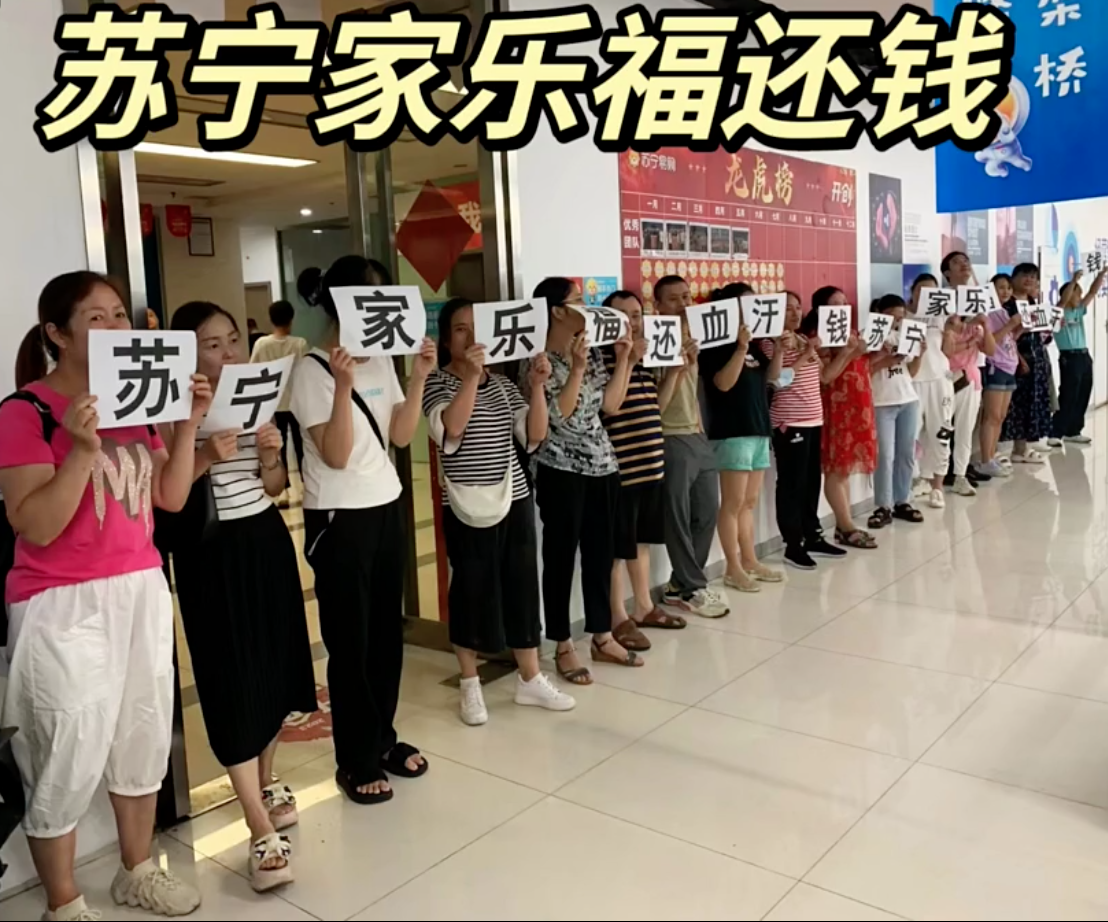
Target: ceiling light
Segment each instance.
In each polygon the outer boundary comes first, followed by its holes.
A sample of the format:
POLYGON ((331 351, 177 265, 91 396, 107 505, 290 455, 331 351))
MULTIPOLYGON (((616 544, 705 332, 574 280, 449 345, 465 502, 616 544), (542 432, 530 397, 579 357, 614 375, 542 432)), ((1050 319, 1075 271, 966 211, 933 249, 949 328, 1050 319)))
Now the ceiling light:
POLYGON ((316 165, 319 161, 279 156, 253 154, 241 152, 212 152, 199 148, 149 142, 143 142, 134 147, 137 153, 161 155, 195 159, 289 168, 298 168, 311 165, 316 165))
POLYGON ((323 233, 322 229, 313 229, 313 234, 321 234, 323 233))
POLYGON ((311 217, 313 213, 312 209, 305 207, 306 208, 301 208, 299 212, 302 217, 311 217))

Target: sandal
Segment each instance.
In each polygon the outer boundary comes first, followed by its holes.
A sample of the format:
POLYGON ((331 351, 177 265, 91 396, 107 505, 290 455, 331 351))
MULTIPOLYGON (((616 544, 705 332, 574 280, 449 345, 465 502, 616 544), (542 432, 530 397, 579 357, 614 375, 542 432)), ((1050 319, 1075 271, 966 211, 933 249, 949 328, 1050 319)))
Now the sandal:
POLYGON ((1038 464, 1044 464, 1046 461, 1046 457, 1036 450, 1030 449, 1026 453, 1020 454, 1013 453, 1011 456, 1011 462, 1015 463, 1038 464))
POLYGON ((625 649, 637 652, 645 652, 651 649, 651 642, 640 629, 639 625, 630 617, 613 629, 613 635, 616 639, 625 649))
POLYGON ((292 882, 293 876, 290 860, 292 851, 289 837, 274 833, 257 840, 250 847, 250 878, 253 889, 260 893, 292 882), (281 867, 263 868, 262 864, 277 859, 285 861, 281 867))
MULTIPOLYGON (((849 532, 842 529, 836 528, 835 535, 835 539, 838 544, 859 549, 874 549, 878 546, 876 540, 867 532, 861 529, 855 529, 849 532)), ((873 527, 872 520, 869 524, 873 527)))
POLYGON ((772 569, 759 562, 751 566, 745 568, 747 573, 752 576, 758 581, 770 583, 778 583, 784 581, 784 574, 780 571, 772 569))
POLYGON ((641 628, 649 628, 665 630, 680 630, 687 627, 687 620, 680 616, 670 614, 656 607, 636 624, 641 628))
POLYGON ((361 805, 375 805, 385 803, 393 798, 394 794, 392 789, 376 793, 362 792, 358 790, 359 784, 370 784, 376 782, 388 782, 384 771, 379 771, 378 776, 365 781, 356 783, 349 773, 339 769, 336 773, 336 782, 340 788, 352 802, 361 805))
POLYGON ((908 503, 897 504, 892 513, 894 518, 913 523, 922 523, 924 520, 923 514, 908 503))
POLYGON ((762 588, 754 577, 744 571, 740 570, 738 576, 733 576, 729 574, 725 575, 724 580, 725 586, 747 593, 755 593, 760 592, 762 588))
POLYGON ((422 758, 422 753, 412 745, 402 742, 398 742, 386 753, 382 757, 380 763, 382 769, 387 773, 406 779, 413 779, 421 777, 427 772, 429 765, 425 758, 414 770, 407 765, 408 760, 418 756, 422 758))
POLYGON ((593 684, 593 679, 589 670, 587 667, 580 667, 568 670, 563 669, 560 661, 563 656, 576 652, 575 648, 571 648, 561 651, 556 651, 554 656, 556 671, 560 677, 571 684, 579 686, 587 686, 593 684))
POLYGON ((275 830, 279 832, 298 823, 298 814, 296 798, 289 787, 284 785, 272 784, 262 789, 262 798, 275 830), (285 806, 293 808, 283 812, 274 812, 285 806))
POLYGON ((591 646, 591 654, 593 661, 629 667, 642 667, 646 662, 633 651, 627 650, 624 657, 620 657, 605 650, 607 642, 599 643, 594 639, 591 646))
POLYGON ((892 524, 893 512, 886 507, 877 507, 871 514, 868 520, 868 527, 875 529, 880 529, 892 524))

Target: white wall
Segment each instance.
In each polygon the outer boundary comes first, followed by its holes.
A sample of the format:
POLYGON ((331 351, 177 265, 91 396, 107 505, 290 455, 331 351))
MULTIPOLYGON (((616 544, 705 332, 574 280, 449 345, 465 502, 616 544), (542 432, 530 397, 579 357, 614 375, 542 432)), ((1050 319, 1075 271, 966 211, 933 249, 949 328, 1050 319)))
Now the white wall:
POLYGON ((163 209, 158 208, 158 219, 162 224, 163 232, 159 234, 162 262, 162 275, 167 316, 171 318, 174 311, 183 304, 196 300, 210 301, 222 307, 235 317, 241 329, 246 330, 246 316, 243 269, 239 227, 235 222, 222 219, 213 219, 214 257, 193 256, 189 254, 188 239, 175 237, 165 230, 163 209))
MULTIPOLYGON (((523 284, 527 292, 546 276, 622 275, 618 167, 618 156, 598 151, 590 135, 568 145, 555 142, 544 115, 534 141, 515 155, 517 202, 515 228, 520 242, 523 284)), ((904 145, 882 155, 863 140, 855 151, 796 154, 804 159, 852 168, 857 172, 857 274, 859 305, 867 307, 871 299, 868 208, 870 172, 902 179, 903 212, 921 215, 930 263, 937 264, 941 242, 936 211, 934 156, 904 145)), ((757 538, 761 542, 778 536, 773 509, 773 477, 769 478, 757 514, 757 538)), ((595 0, 593 4, 606 28, 615 25, 616 13, 627 4, 614 0, 595 0)), ((643 5, 652 15, 663 9, 705 9, 689 0, 648 0, 643 5)), ((553 0, 513 0, 513 10, 551 10, 561 6, 553 0)), ((670 576, 664 550, 656 548, 652 582, 661 583, 670 576)), ((856 477, 853 486, 854 502, 864 502, 873 495, 869 478, 856 477)), ((710 562, 723 560, 717 543, 710 562)), ((788 0, 776 4, 787 11, 790 7, 788 0)), ((831 511, 825 502, 820 514, 827 515, 831 511)))
POLYGON ((275 300, 282 298, 281 267, 277 233, 276 228, 268 226, 240 225, 239 235, 243 283, 247 285, 254 284, 269 283, 275 300))
MULTIPOLYGON (((0 203, 4 219, 0 223, 0 271, 6 288, 0 309, 5 335, 0 338, 0 394, 12 389, 15 354, 24 333, 36 322, 38 293, 49 279, 64 272, 87 268, 76 155, 72 150, 50 155, 42 149, 32 129, 35 105, 51 91, 57 50, 52 39, 57 19, 61 14, 61 0, 4 0, 0 5, 0 65, 7 80, 0 96, 0 123, 5 127, 0 184, 0 203)), ((102 789, 80 829, 78 840, 79 857, 100 850, 114 841, 115 832, 106 795, 102 789)), ((15 832, 0 854, 9 869, 3 880, 4 893, 35 878, 35 874, 22 832, 15 832)), ((0 697, 5 681, 0 677, 0 697)))

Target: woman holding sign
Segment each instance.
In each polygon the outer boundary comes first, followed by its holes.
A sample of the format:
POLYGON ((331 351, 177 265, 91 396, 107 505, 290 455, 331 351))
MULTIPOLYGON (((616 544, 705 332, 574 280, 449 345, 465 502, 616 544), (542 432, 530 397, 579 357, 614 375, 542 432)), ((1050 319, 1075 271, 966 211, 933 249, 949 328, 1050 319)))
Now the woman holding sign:
POLYGON ((557 689, 540 669, 538 650, 541 638, 536 535, 531 491, 516 448, 517 444, 531 454, 546 437, 548 416, 544 387, 550 375, 550 362, 540 353, 530 365, 531 400, 527 403, 513 383, 486 370, 485 345, 474 341, 474 305, 465 299, 451 299, 439 314, 439 365, 427 382, 423 404, 432 437, 440 451, 444 534, 452 569, 449 593, 450 633, 461 671, 460 716, 470 727, 487 723, 488 715, 477 670, 477 654, 495 655, 510 647, 518 665, 515 692, 515 704, 568 712, 576 705, 574 699, 557 689))
POLYGON ((211 388, 201 376, 193 376, 191 411, 177 426, 189 436, 169 452, 151 426, 125 426, 101 431, 96 396, 89 396, 89 331, 131 329, 130 314, 114 284, 96 273, 81 271, 59 276, 44 286, 38 305, 40 338, 56 365, 48 374, 42 349, 33 344, 26 361, 37 364, 36 379, 0 407, 0 485, 9 521, 17 535, 14 564, 7 581, 9 677, 0 725, 20 728, 11 745, 28 794, 24 825, 33 859, 45 890, 48 919, 98 919, 100 914, 87 907, 74 879, 75 831, 102 779, 106 780, 117 822, 122 862, 110 889, 114 902, 165 915, 185 915, 199 906, 199 892, 150 860, 156 798, 168 765, 174 696, 173 604, 152 539, 153 506, 176 512, 184 506, 192 483, 192 440, 211 400, 211 388))
MULTIPOLYGON (((585 329, 586 317, 581 291, 575 283, 563 278, 547 278, 536 287, 534 297, 546 299, 549 315, 546 356, 552 368, 545 389, 549 415, 549 436, 537 452, 536 494, 543 525, 543 594, 547 638, 557 643, 556 670, 567 681, 576 685, 592 685, 592 675, 579 659, 571 637, 570 600, 579 547, 581 554, 581 578, 587 631, 593 635, 591 653, 593 661, 635 667, 643 665, 642 659, 622 646, 613 636, 610 603, 611 574, 614 560, 614 519, 620 484, 617 459, 600 413, 618 411, 625 398, 631 367, 632 341, 627 333, 615 344, 616 364, 610 375, 598 350, 589 347, 585 329)), ((521 380, 521 389, 530 397, 530 377, 521 380)))
POLYGON ((412 364, 407 394, 402 390, 391 356, 355 359, 339 344, 340 324, 333 292, 341 288, 376 288, 389 282, 381 266, 354 254, 338 259, 322 278, 316 298, 330 322, 323 349, 313 349, 298 364, 293 377, 291 410, 305 433, 304 505, 306 558, 314 570, 321 631, 329 654, 328 679, 339 788, 356 804, 378 804, 393 798, 389 774, 411 779, 425 775, 429 764, 415 747, 399 741, 394 726, 403 660, 403 589, 406 557, 401 483, 388 453, 389 445, 408 446, 419 427, 424 386, 437 358, 435 343, 424 336, 412 364))
MULTIPOLYGON (((264 891, 292 881, 290 843, 280 831, 297 823, 296 801, 288 787, 272 783, 274 758, 281 726, 290 713, 316 710, 315 681, 301 584, 294 546, 286 526, 272 499, 284 491, 286 472, 280 456, 281 437, 271 420, 252 433, 239 429, 212 431, 206 419, 195 439, 193 503, 214 500, 214 522, 186 513, 172 525, 172 552, 181 614, 211 750, 228 772, 251 834, 249 847, 251 880, 255 890, 264 891)), ((259 368, 246 364, 245 346, 233 316, 213 303, 191 302, 177 309, 172 318, 172 329, 196 332, 198 370, 218 389, 228 367, 259 368)), ((270 409, 277 407, 280 393, 271 391, 270 409)), ((166 433, 171 445, 178 434, 166 433)))

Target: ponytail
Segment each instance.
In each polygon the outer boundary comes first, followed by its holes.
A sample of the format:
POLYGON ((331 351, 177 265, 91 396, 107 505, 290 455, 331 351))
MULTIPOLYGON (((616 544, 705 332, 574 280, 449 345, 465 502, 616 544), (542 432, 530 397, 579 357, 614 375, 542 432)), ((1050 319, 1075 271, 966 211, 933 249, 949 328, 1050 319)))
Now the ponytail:
POLYGON ((43 339, 42 328, 36 323, 24 337, 20 345, 17 355, 15 369, 15 383, 17 389, 22 389, 28 385, 45 377, 49 370, 46 350, 43 339))

